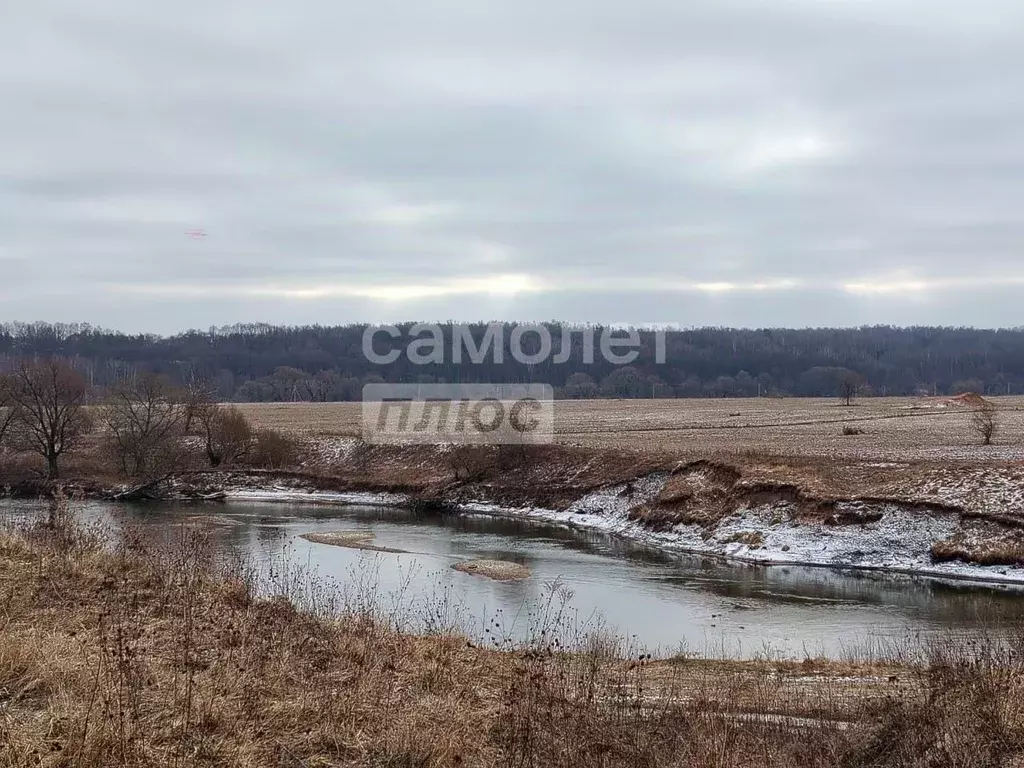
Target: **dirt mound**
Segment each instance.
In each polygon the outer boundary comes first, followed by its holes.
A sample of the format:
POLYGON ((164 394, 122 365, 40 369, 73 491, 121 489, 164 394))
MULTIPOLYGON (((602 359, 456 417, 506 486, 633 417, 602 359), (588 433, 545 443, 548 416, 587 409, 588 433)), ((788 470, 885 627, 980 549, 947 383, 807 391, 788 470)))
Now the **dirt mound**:
POLYGON ((945 402, 950 405, 975 408, 991 407, 992 403, 977 393, 973 392, 967 392, 947 399, 945 402))
POLYGON ((992 402, 986 399, 979 394, 974 392, 967 392, 955 396, 949 397, 927 398, 914 407, 943 408, 951 407, 970 408, 974 409, 994 407, 992 402))

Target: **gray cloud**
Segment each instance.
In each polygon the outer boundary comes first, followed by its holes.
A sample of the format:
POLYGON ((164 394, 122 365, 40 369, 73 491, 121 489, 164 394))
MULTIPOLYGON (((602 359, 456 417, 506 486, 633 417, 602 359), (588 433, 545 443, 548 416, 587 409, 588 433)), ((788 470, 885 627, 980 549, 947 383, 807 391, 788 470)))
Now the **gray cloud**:
POLYGON ((1024 286, 1022 192, 1024 186, 1023 7, 1015 1, 779 0, 525 2, 292 3, 184 0, 162 10, 126 0, 40 0, 5 10, 0 41, 0 317, 87 321, 134 330, 166 331, 248 320, 325 323, 406 319, 548 319, 677 324, 808 325, 875 323, 1020 324, 1015 300, 1024 286))

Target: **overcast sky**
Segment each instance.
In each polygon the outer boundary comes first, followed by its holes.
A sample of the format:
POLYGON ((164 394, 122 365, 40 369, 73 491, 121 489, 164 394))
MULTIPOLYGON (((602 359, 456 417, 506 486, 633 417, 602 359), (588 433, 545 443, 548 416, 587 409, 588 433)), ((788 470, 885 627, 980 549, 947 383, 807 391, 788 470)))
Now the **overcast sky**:
POLYGON ((288 323, 456 319, 514 319, 761 326, 849 325, 862 323, 1024 325, 1024 4, 1017 0, 398 0, 176 0, 34 0, 5 4, 0 13, 0 319, 83 321, 128 330, 167 331, 244 321, 288 323))

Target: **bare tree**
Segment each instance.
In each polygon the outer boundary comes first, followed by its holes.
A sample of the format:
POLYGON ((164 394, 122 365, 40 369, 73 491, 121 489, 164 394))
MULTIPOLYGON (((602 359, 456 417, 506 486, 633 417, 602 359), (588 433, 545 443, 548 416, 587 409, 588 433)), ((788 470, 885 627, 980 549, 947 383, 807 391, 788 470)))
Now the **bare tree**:
POLYGON ((308 379, 306 382, 309 398, 313 402, 327 402, 331 393, 336 387, 340 381, 341 377, 337 372, 322 370, 314 376, 308 379))
POLYGON ((992 404, 987 404, 971 412, 969 422, 971 430, 981 437, 984 445, 990 445, 994 436, 998 430, 998 420, 996 408, 992 404))
POLYGON ((292 402, 303 401, 311 398, 313 390, 312 377, 303 371, 289 366, 278 366, 267 380, 272 389, 274 400, 281 402, 292 402))
POLYGON ((177 394, 166 378, 152 374, 144 374, 132 384, 125 384, 112 391, 103 409, 103 418, 109 430, 114 449, 122 471, 126 476, 150 479, 173 471, 180 466, 183 455, 180 440, 183 434, 187 403, 177 402, 177 394))
POLYGON ((850 406, 854 397, 857 395, 864 383, 864 379, 859 373, 849 370, 844 370, 839 377, 839 387, 841 396, 844 400, 846 406, 850 406))
POLYGON ((227 407, 217 404, 209 403, 200 408, 196 415, 208 460, 212 467, 235 463, 246 457, 253 448, 254 442, 253 429, 244 415, 236 407, 227 407))
POLYGON ((10 400, 14 408, 14 417, 11 423, 12 443, 16 449, 30 451, 40 454, 46 462, 47 478, 54 479, 59 476, 59 460, 67 452, 75 448, 92 428, 92 421, 84 407, 87 390, 86 380, 62 359, 21 360, 10 377, 10 400))
POLYGON ((16 409, 13 397, 13 383, 10 377, 5 375, 0 375, 0 449, 4 444, 4 439, 11 425, 14 421, 16 417, 16 409))
POLYGON ((200 410, 206 406, 215 402, 216 398, 216 387, 209 379, 196 373, 191 369, 179 394, 180 400, 184 407, 183 420, 183 430, 186 434, 190 434, 200 410))

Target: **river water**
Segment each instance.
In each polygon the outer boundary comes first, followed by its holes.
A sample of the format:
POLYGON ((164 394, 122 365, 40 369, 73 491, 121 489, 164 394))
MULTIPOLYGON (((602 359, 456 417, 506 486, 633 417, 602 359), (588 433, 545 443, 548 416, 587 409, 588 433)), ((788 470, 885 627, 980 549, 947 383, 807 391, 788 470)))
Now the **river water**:
MULTIPOLYGON (((203 527, 218 547, 241 555, 263 573, 290 574, 291 580, 316 583, 324 590, 344 592, 350 600, 375 594, 379 602, 400 607, 414 630, 426 614, 457 616, 468 634, 482 641, 495 636, 522 638, 539 627, 544 605, 565 604, 564 622, 578 628, 612 630, 645 650, 746 658, 768 654, 791 658, 810 656, 839 657, 894 642, 950 632, 996 631, 1024 620, 1024 591, 926 579, 793 566, 759 566, 729 563, 706 557, 669 553, 600 533, 578 531, 557 525, 478 515, 422 516, 403 509, 232 502, 225 504, 85 505, 81 514, 173 532, 203 527), (452 570, 453 563, 476 558, 507 560, 527 565, 533 575, 524 581, 500 582, 452 570), (340 530, 373 532, 373 544, 406 552, 378 553, 308 542, 302 534, 340 530), (552 584, 558 584, 557 599, 550 600, 552 584)), ((23 512, 31 506, 20 504, 7 509, 23 512)))

